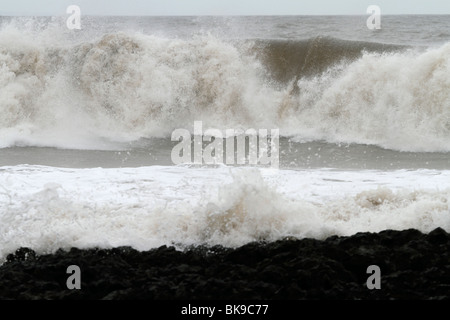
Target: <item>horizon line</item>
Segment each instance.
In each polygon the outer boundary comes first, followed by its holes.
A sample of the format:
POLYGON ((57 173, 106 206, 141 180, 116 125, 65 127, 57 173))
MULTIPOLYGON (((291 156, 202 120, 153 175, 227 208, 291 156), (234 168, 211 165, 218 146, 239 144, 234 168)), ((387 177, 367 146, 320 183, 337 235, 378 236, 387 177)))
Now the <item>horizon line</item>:
MULTIPOLYGON (((101 17, 283 17, 288 16, 292 17, 296 16, 300 17, 311 16, 369 16, 369 14, 222 14, 202 14, 198 15, 188 14, 178 14, 170 15, 166 14, 156 15, 145 15, 123 14, 82 14, 82 16, 101 17)), ((53 17, 66 16, 66 13, 56 15, 44 14, 24 14, 4 13, 0 13, 0 17, 53 17)), ((382 13, 382 16, 427 16, 441 16, 450 15, 450 13, 382 13)))

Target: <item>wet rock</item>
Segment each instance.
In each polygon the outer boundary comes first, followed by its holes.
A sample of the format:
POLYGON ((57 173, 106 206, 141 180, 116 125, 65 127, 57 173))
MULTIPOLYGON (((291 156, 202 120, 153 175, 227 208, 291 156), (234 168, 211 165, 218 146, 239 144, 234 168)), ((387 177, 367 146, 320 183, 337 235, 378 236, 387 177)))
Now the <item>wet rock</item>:
POLYGON ((83 250, 75 248, 57 251, 53 254, 38 256, 30 248, 22 248, 7 256, 5 263, 0 266, 0 299, 99 299, 112 300, 135 299, 439 299, 450 299, 450 234, 439 228, 427 234, 412 229, 401 231, 387 230, 377 233, 361 233, 348 237, 333 236, 323 241, 311 239, 286 239, 270 243, 251 243, 234 249, 217 246, 209 248, 205 246, 193 247, 181 251, 165 246, 144 252, 140 252, 128 247, 83 250), (68 265, 78 265, 81 270, 81 290, 69 290, 66 285, 68 265), (370 265, 379 265, 381 272, 381 289, 368 290, 366 283, 369 276, 366 269, 370 265))
POLYGON ((447 243, 447 245, 450 241, 450 235, 447 233, 441 228, 437 228, 429 233, 427 236, 427 240, 432 244, 437 245, 447 243))

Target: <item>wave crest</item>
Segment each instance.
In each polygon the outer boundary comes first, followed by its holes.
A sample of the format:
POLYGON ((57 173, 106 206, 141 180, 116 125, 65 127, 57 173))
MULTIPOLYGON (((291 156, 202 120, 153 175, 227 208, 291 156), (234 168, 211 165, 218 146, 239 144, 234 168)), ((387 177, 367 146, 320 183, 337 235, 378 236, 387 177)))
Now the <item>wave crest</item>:
POLYGON ((222 129, 279 128, 281 135, 311 140, 372 144, 401 151, 450 151, 450 44, 425 50, 381 44, 349 41, 320 37, 303 41, 288 41, 266 40, 231 42, 208 36, 198 36, 188 40, 171 39, 141 34, 117 33, 107 34, 95 41, 65 45, 27 36, 8 29, 0 31, 0 124, 1 146, 22 145, 56 146, 66 148, 100 148, 108 141, 132 141, 144 137, 168 137, 175 128, 192 129, 194 120, 202 120, 205 126, 222 129))

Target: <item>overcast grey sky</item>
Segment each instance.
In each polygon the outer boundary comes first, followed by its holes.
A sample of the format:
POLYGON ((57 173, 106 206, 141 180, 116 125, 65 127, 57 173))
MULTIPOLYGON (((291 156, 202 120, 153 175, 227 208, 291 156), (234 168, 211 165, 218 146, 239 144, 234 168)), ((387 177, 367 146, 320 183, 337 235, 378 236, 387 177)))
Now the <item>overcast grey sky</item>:
POLYGON ((342 0, 216 0, 0 0, 0 15, 64 15, 68 5, 79 5, 82 14, 91 15, 300 15, 321 14, 325 15, 358 14, 366 15, 366 10, 369 5, 379 5, 382 14, 450 14, 450 0, 342 0))

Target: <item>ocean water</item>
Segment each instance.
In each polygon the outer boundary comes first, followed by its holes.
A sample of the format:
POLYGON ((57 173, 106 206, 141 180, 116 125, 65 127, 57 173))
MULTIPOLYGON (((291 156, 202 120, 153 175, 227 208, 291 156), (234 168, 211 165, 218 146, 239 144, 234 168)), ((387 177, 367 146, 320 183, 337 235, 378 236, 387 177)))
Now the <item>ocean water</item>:
POLYGON ((193 245, 221 245, 233 247, 253 241, 272 241, 288 237, 324 239, 332 235, 351 235, 357 232, 415 228, 427 233, 438 226, 450 232, 450 16, 383 16, 381 30, 368 30, 365 16, 199 17, 83 17, 81 30, 68 30, 64 17, 0 17, 0 260, 19 247, 29 247, 40 253, 49 253, 61 248, 112 247, 126 245, 142 250, 171 244, 181 249, 193 245), (259 165, 217 164, 175 165, 170 154, 178 141, 171 141, 172 131, 181 128, 193 131, 195 121, 202 121, 204 129, 279 129, 279 169, 259 165))

